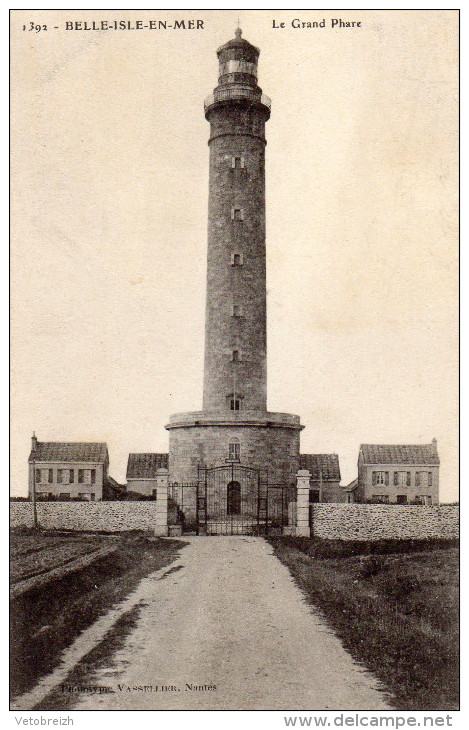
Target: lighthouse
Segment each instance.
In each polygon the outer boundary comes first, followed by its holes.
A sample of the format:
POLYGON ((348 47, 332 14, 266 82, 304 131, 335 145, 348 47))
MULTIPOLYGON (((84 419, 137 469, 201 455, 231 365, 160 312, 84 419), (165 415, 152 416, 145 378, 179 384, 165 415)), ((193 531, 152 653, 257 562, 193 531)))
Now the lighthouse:
POLYGON ((204 102, 204 114, 210 125, 209 146, 209 186, 203 407, 201 411, 172 415, 166 427, 169 432, 169 471, 171 483, 190 484, 200 479, 200 470, 217 470, 215 502, 220 505, 228 494, 228 511, 242 510, 242 501, 233 507, 229 494, 229 485, 236 483, 233 468, 256 470, 260 480, 268 479, 275 484, 291 484, 299 466, 300 432, 303 427, 297 415, 267 411, 266 265, 265 180, 266 126, 271 114, 271 103, 258 84, 259 49, 244 39, 238 27, 234 38, 218 49, 218 85, 204 102))
POLYGON ((205 115, 210 124, 210 139, 207 286, 203 409, 216 411, 265 411, 267 407, 266 328, 265 178, 265 126, 270 116, 270 99, 263 94, 257 83, 258 49, 242 38, 238 28, 235 38, 218 49, 219 69, 218 86, 205 102, 205 115))

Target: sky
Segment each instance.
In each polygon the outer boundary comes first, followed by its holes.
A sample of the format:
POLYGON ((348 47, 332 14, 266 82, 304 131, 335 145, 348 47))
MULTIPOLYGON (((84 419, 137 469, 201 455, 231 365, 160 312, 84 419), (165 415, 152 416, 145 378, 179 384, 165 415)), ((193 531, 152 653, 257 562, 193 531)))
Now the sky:
MULTIPOLYGON (((107 441, 111 476, 124 483, 128 452, 167 451, 169 414, 201 409, 202 395, 208 184, 208 123, 203 116, 203 100, 217 84, 217 48, 234 36, 238 11, 62 11, 34 11, 48 31, 25 32, 29 11, 12 12, 12 201, 11 276, 12 288, 11 451, 12 495, 27 495, 27 462, 33 429, 40 441, 107 441), (202 18, 202 30, 66 31, 66 21, 164 20, 202 18)), ((355 478, 359 443, 427 443, 437 437, 440 457, 440 497, 443 502, 458 500, 458 102, 457 11, 245 11, 239 17, 244 37, 260 48, 259 84, 272 101, 272 116, 266 127, 268 409, 299 414, 305 427, 301 435, 301 452, 338 452, 343 485, 355 478), (360 28, 331 28, 333 17, 362 22, 360 28), (326 22, 324 28, 292 28, 292 19, 326 22)))

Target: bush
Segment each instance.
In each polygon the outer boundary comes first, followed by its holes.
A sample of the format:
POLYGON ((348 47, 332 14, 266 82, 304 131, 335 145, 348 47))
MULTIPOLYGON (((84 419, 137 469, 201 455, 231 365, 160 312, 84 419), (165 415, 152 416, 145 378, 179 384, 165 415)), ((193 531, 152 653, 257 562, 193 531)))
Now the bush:
POLYGON ((132 491, 127 492, 121 497, 121 501, 155 501, 155 496, 151 495, 143 495, 140 493, 132 491))
POLYGON ((417 578, 406 575, 393 574, 386 579, 380 587, 381 591, 391 603, 398 604, 402 607, 406 600, 417 590, 421 588, 420 583, 417 578))
POLYGON ((347 540, 299 537, 290 537, 284 536, 275 539, 280 541, 283 545, 296 548, 311 557, 318 559, 338 559, 364 555, 383 555, 446 549, 450 547, 455 547, 459 544, 459 540, 455 538, 445 539, 436 538, 418 539, 392 539, 370 540, 347 540))
POLYGON ((389 565, 386 558, 380 555, 369 555, 360 559, 358 574, 361 579, 368 580, 388 569, 389 565))

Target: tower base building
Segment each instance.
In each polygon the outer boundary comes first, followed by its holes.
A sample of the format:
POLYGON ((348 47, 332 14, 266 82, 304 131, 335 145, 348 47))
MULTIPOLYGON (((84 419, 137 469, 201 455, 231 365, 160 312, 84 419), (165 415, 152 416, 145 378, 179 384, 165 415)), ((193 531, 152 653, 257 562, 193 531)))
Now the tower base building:
POLYGON ((170 422, 166 427, 169 431, 169 471, 171 481, 180 484, 197 482, 199 469, 227 466, 233 463, 259 470, 261 479, 269 483, 289 485, 293 484, 299 467, 300 441, 300 432, 303 427, 298 416, 285 413, 257 412, 245 412, 223 415, 202 411, 171 415, 170 422))

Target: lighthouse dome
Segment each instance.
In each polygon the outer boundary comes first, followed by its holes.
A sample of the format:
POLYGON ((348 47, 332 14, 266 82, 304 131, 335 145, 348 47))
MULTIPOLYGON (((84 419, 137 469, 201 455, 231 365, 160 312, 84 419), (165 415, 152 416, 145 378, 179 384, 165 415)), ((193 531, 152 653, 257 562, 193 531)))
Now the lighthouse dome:
POLYGON ((257 64, 260 50, 241 37, 242 31, 238 28, 235 33, 235 38, 229 41, 217 50, 217 55, 219 59, 219 84, 246 82, 255 85, 257 82, 257 64))

